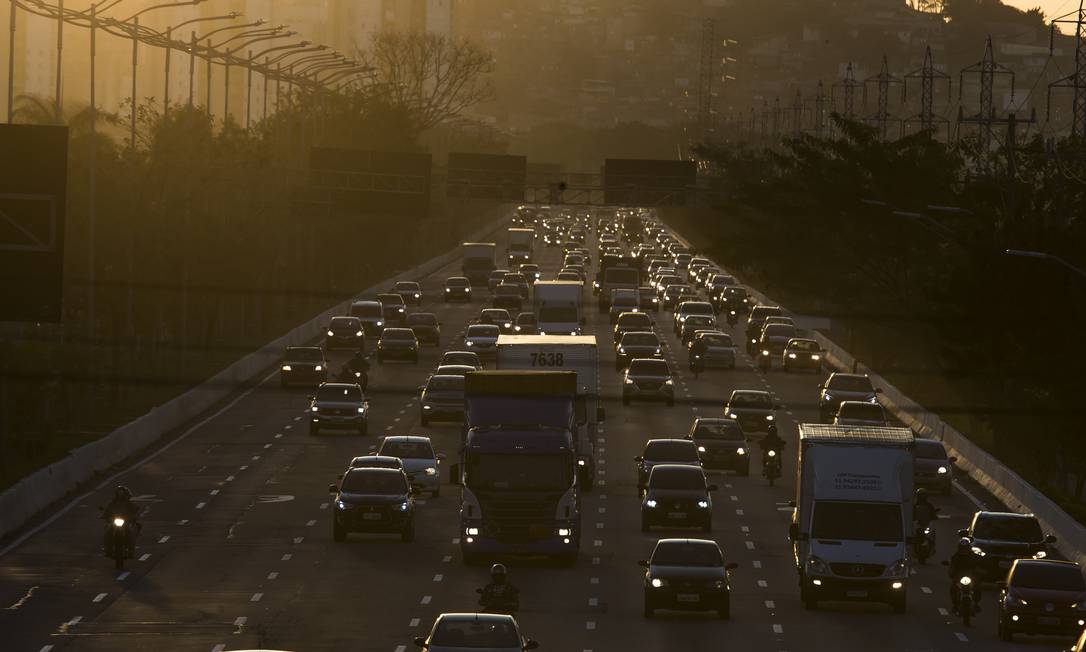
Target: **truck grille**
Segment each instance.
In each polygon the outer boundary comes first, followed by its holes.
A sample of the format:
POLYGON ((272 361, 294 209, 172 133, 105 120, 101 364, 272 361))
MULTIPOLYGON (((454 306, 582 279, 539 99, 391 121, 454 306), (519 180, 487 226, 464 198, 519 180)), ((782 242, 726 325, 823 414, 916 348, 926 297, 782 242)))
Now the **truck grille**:
POLYGON ((845 577, 872 578, 881 576, 886 566, 879 564, 847 563, 834 563, 829 565, 833 573, 839 576, 845 577))
POLYGON ((557 499, 551 497, 506 495, 480 498, 484 519, 484 532, 503 542, 526 542, 546 538, 553 534, 555 510, 557 506, 557 499))

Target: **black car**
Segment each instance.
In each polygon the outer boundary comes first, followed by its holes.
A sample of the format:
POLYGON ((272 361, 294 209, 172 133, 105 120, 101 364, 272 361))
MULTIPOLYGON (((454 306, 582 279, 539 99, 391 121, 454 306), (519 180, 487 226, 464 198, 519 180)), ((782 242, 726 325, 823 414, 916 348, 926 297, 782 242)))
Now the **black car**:
POLYGON ((660 306, 660 301, 654 289, 647 286, 642 286, 638 288, 639 300, 639 308, 643 311, 658 311, 660 306))
POLYGON ((653 358, 662 359, 662 343, 660 339, 653 331, 628 331, 623 334, 616 346, 616 371, 621 371, 627 367, 633 359, 644 358, 653 358))
POLYGON ((383 329, 385 323, 382 308, 380 302, 374 301, 357 301, 352 303, 350 311, 351 316, 358 318, 362 324, 364 335, 369 336, 379 335, 383 329))
POLYGON ((746 288, 732 285, 722 288, 718 294, 718 306, 722 312, 734 310, 739 314, 744 314, 749 311, 753 300, 749 295, 746 288))
POLYGON ((786 324, 766 324, 763 329, 755 348, 758 358, 759 365, 765 368, 771 368, 774 360, 783 360, 785 346, 796 337, 796 327, 786 324))
POLYGON ((777 306, 759 305, 751 308, 745 328, 746 341, 748 353, 753 352, 753 347, 761 333, 766 318, 770 316, 780 316, 784 314, 782 309, 777 306))
POLYGON ((730 618, 730 593, 729 572, 739 566, 734 563, 725 563, 723 553, 715 541, 701 539, 661 539, 657 543, 650 559, 638 562, 640 566, 646 569, 644 576, 644 614, 646 618, 654 617, 656 609, 671 609, 687 611, 716 611, 719 617, 725 619, 730 618))
POLYGON ((931 439, 918 438, 914 442, 913 456, 914 462, 914 486, 935 490, 944 495, 950 495, 952 486, 954 466, 957 458, 953 456, 949 456, 942 441, 931 439))
POLYGON ((712 531, 712 502, 709 493, 717 490, 716 485, 707 485, 705 473, 702 467, 684 464, 657 464, 652 468, 647 481, 641 507, 641 532, 647 532, 652 526, 684 526, 699 527, 705 532, 712 531))
POLYGON ((366 399, 360 386, 356 384, 338 383, 322 383, 314 396, 310 397, 308 412, 309 418, 309 434, 316 435, 324 429, 341 429, 354 430, 360 435, 366 435, 368 431, 368 413, 369 403, 366 399))
POLYGON ((428 425, 431 421, 444 420, 462 421, 464 414, 464 375, 435 374, 428 379, 427 383, 422 389, 420 400, 420 420, 422 425, 428 425))
POLYGON ((315 386, 327 380, 328 366, 324 353, 320 347, 288 347, 284 353, 280 367, 280 383, 283 388, 293 384, 315 386))
POLYGON ((353 350, 364 351, 366 342, 365 335, 361 321, 357 317, 345 316, 338 316, 331 319, 325 334, 324 347, 327 350, 340 349, 344 348, 353 350))
POLYGON ((460 276, 458 277, 448 277, 445 283, 443 302, 458 301, 470 302, 472 298, 472 292, 470 282, 467 277, 460 276))
POLYGON ((377 344, 377 359, 379 364, 383 364, 387 360, 394 359, 407 360, 417 363, 419 358, 419 345, 413 330, 409 328, 385 328, 377 344))
POLYGON ((728 469, 746 477, 750 472, 750 458, 749 441, 737 420, 726 418, 697 417, 694 421, 685 438, 695 443, 703 466, 707 469, 728 469))
POLYGON ((650 332, 654 331, 654 325, 652 319, 647 314, 640 312, 628 312, 620 314, 613 328, 613 342, 617 344, 626 332, 650 332))
POLYGON ((488 308, 480 311, 477 324, 490 325, 497 326, 502 334, 515 334, 512 319, 508 310, 501 308, 488 308))
POLYGON ((778 406, 772 395, 765 391, 759 390, 734 390, 724 407, 725 416, 737 421, 746 433, 760 432, 766 434, 769 425, 775 422, 775 411, 778 406))
POLYGON ((821 372, 824 353, 820 345, 816 340, 804 338, 793 338, 786 343, 781 359, 782 369, 787 372, 796 369, 809 369, 817 373, 821 372))
POLYGON ((519 335, 533 335, 538 334, 538 322, 534 313, 530 312, 520 312, 517 316, 514 322, 514 332, 519 335))
POLYGON ((441 335, 440 323, 437 318, 433 313, 412 313, 406 319, 405 326, 411 329, 420 343, 432 344, 440 347, 441 335))
POLYGON ((641 455, 634 458, 637 468, 638 489, 644 489, 647 483, 649 475, 653 467, 658 464, 669 464, 702 465, 696 446, 694 442, 682 439, 650 439, 646 443, 641 455))
POLYGON ((832 421, 841 402, 846 401, 864 401, 874 404, 878 403, 877 395, 882 391, 874 388, 868 375, 835 372, 831 374, 825 383, 819 386, 819 397, 818 402, 820 419, 824 424, 832 421))
POLYGON ((419 283, 414 281, 398 281, 393 288, 391 292, 399 295, 407 305, 422 305, 423 295, 421 287, 419 283))
POLYGON ((974 514, 969 527, 959 531, 959 536, 967 538, 972 542, 976 569, 981 581, 997 581, 1003 579, 1015 560, 1023 558, 1045 559, 1051 552, 1050 546, 1057 540, 1051 535, 1045 536, 1036 517, 1031 514, 979 511, 974 514))
POLYGON ((402 470, 382 468, 352 468, 346 473, 338 484, 329 485, 328 490, 334 497, 334 510, 332 532, 334 541, 341 542, 352 532, 369 533, 398 533, 405 542, 413 541, 415 534, 415 505, 407 477, 402 470))
POLYGON ((391 326, 401 324, 406 316, 406 305, 403 299, 399 294, 391 293, 377 294, 376 300, 381 304, 382 315, 385 326, 391 326))
POLYGON ((1019 559, 1013 562, 1004 582, 1000 585, 998 633, 1001 640, 1012 641, 1015 633, 1047 635, 1073 636, 1081 632, 1086 624, 1086 586, 1080 566, 1075 562, 1049 560, 1019 559))
POLYGON ((499 308, 503 308, 512 312, 519 312, 523 306, 523 299, 520 288, 516 285, 503 282, 495 288, 494 295, 491 302, 494 307, 499 308))

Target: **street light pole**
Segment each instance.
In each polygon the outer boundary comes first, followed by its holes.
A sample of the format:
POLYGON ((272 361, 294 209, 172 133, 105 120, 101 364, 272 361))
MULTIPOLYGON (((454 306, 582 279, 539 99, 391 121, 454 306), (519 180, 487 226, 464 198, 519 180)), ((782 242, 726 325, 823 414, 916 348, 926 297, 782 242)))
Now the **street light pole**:
POLYGON ((131 106, 130 141, 130 151, 134 152, 135 150, 137 111, 137 74, 138 52, 138 42, 139 17, 138 15, 133 18, 132 39, 132 55, 131 59, 132 71, 131 106))
POLYGON ((64 11, 64 0, 58 0, 57 13, 57 35, 56 40, 57 56, 55 80, 55 119, 62 123, 62 63, 63 39, 64 11))
POLYGON ((9 41, 8 66, 6 107, 7 119, 8 124, 13 123, 13 101, 14 83, 13 85, 16 30, 16 5, 15 0, 9 0, 10 4, 9 27, 9 41))
POLYGON ((252 50, 249 50, 247 56, 247 88, 246 95, 246 130, 248 131, 251 126, 251 114, 252 86, 252 50))
POLYGON ((189 82, 188 105, 190 109, 193 105, 194 95, 194 79, 195 57, 195 53, 197 45, 196 34, 194 30, 191 32, 189 66, 189 82))
MULTIPOLYGON (((218 16, 200 17, 184 21, 175 25, 166 28, 165 58, 164 114, 169 114, 170 80, 172 45, 172 32, 184 26, 196 23, 216 20, 233 19, 241 15, 237 11, 218 16)), ((192 80, 194 69, 195 48, 190 49, 190 79, 189 106, 192 106, 192 80)), ((193 46, 195 43, 195 32, 193 32, 193 46)))

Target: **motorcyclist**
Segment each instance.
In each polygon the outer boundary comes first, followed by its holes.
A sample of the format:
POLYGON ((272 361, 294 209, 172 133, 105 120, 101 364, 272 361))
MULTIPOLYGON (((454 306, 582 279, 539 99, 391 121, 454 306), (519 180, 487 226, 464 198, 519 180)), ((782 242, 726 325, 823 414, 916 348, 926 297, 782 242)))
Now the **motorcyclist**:
POLYGON ((937 514, 940 510, 929 501, 926 489, 920 488, 915 491, 914 518, 918 532, 922 532, 926 528, 937 518, 937 514))
POLYGON ((733 309, 729 309, 727 313, 726 319, 729 327, 734 327, 737 323, 739 318, 737 310, 733 309))
POLYGON ((361 376, 357 380, 364 390, 368 382, 368 372, 370 368, 370 364, 367 357, 360 351, 356 351, 350 360, 345 364, 341 373, 341 380, 344 382, 355 382, 355 374, 360 372, 361 376))
POLYGON ((125 485, 118 485, 115 489, 112 499, 102 509, 101 518, 107 521, 103 536, 103 549, 106 554, 110 552, 111 534, 111 523, 113 519, 119 517, 124 519, 128 525, 126 529, 127 537, 127 543, 129 550, 133 550, 135 537, 142 526, 138 520, 139 510, 132 501, 132 492, 125 485))
POLYGON ((767 429, 767 434, 759 443, 762 453, 762 463, 765 468, 769 458, 768 451, 774 451, 779 458, 782 450, 786 443, 784 439, 779 436, 776 424, 770 424, 767 429))
POLYGON ((971 585, 974 597, 973 604, 976 611, 980 610, 981 587, 979 579, 976 574, 977 557, 973 550, 972 540, 962 537, 958 542, 955 552, 947 564, 949 566, 948 573, 950 580, 950 593, 955 615, 958 609, 958 590, 957 586, 961 577, 968 576, 974 580, 971 585))
POLYGON ((485 608, 504 613, 512 614, 519 610, 519 590, 508 581, 506 566, 498 563, 492 566, 490 572, 492 581, 479 591, 481 593, 480 604, 485 608))

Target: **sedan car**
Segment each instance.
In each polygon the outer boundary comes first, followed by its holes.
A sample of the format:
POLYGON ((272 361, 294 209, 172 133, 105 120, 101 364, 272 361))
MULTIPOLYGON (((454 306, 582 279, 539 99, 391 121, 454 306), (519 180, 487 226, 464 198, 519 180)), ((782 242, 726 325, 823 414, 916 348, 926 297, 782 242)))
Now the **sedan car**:
POLYGON ((651 439, 646 442, 642 454, 634 458, 637 468, 638 489, 644 489, 650 473, 656 464, 680 464, 700 466, 701 462, 695 442, 684 439, 651 439))
POLYGON ((538 321, 536 315, 531 312, 520 312, 514 320, 514 324, 513 329, 515 334, 520 335, 533 335, 538 334, 538 321))
POLYGON ((653 331, 653 322, 649 315, 639 312, 628 312, 620 314, 613 329, 613 342, 618 343, 626 332, 648 332, 653 331))
POLYGON ((796 335, 796 330, 794 326, 786 324, 771 324, 767 323, 764 327, 754 348, 757 353, 757 358, 759 366, 765 369, 771 369, 774 360, 783 360, 785 347, 796 335))
POLYGON ((715 310, 711 304, 703 301, 683 300, 678 305, 675 310, 673 321, 673 327, 676 335, 680 335, 683 323, 691 316, 696 315, 715 317, 715 310))
POLYGON ((1069 561, 1019 559, 1014 561, 1000 589, 998 623, 998 633, 1001 640, 1012 641, 1015 634, 1074 636, 1086 628, 1086 584, 1079 564, 1069 561))
POLYGON ((347 349, 359 351, 365 351, 366 338, 361 321, 357 317, 347 316, 336 316, 331 319, 325 334, 324 345, 325 350, 342 349, 347 349))
POLYGON ((750 460, 749 441, 736 419, 699 417, 695 420, 685 438, 696 444, 703 467, 707 469, 728 469, 746 477, 750 472, 750 460))
MULTIPOLYGON (((373 453, 366 455, 353 457, 348 468, 385 468, 403 471, 404 469, 403 461, 397 457, 384 456, 373 453)), ((338 477, 341 481, 342 476, 338 477)))
POLYGON ((467 277, 460 276, 458 277, 450 277, 446 280, 445 284, 443 302, 447 302, 456 300, 461 301, 470 302, 472 298, 470 281, 467 277))
POLYGON ((674 406, 674 383, 668 363, 664 360, 640 358, 631 360, 623 378, 622 401, 623 405, 629 405, 631 400, 663 400, 670 406, 674 406))
POLYGON ((769 392, 758 390, 734 390, 724 406, 725 417, 735 419, 746 433, 767 433, 769 425, 775 422, 775 411, 778 406, 769 392))
POLYGON ((524 299, 521 293, 521 289, 517 285, 502 283, 495 288, 493 297, 491 302, 494 307, 505 309, 512 312, 518 312, 522 309, 524 299))
POLYGON ((384 293, 376 295, 377 300, 381 305, 382 315, 386 326, 401 324, 406 316, 406 305, 403 299, 399 294, 391 293, 384 293))
POLYGON ((365 398, 360 386, 356 384, 334 383, 322 383, 314 396, 310 397, 308 412, 310 420, 309 427, 309 435, 317 435, 323 429, 347 429, 357 431, 359 435, 366 435, 368 431, 368 412, 369 402, 365 398))
POLYGON ((647 532, 652 526, 684 526, 699 527, 705 532, 712 532, 712 504, 710 493, 717 490, 717 486, 707 484, 705 473, 700 466, 681 464, 656 464, 650 471, 641 504, 641 532, 647 532))
POLYGON ((870 403, 863 401, 842 401, 833 420, 834 425, 857 427, 872 426, 885 426, 889 424, 883 407, 876 403, 870 403))
POLYGON ((915 438, 913 452, 914 486, 935 490, 944 495, 950 495, 952 486, 954 465, 958 458, 949 456, 943 443, 936 439, 915 438))
POLYGON ((474 613, 442 613, 436 620, 428 636, 419 636, 414 639, 415 645, 430 652, 523 652, 537 649, 539 645, 536 641, 522 637, 515 619, 511 616, 502 614, 474 613))
POLYGON ((502 334, 514 334, 512 318, 508 310, 501 308, 487 308, 480 311, 479 316, 476 323, 497 326, 502 334))
POLYGON ((405 472, 412 488, 421 491, 429 491, 434 498, 439 496, 441 483, 440 464, 445 458, 445 454, 435 454, 429 437, 421 436, 388 436, 383 439, 377 453, 381 455, 400 458, 403 463, 405 472))
POLYGON ((530 291, 530 285, 525 275, 518 272, 508 272, 503 276, 499 285, 514 285, 519 289, 522 299, 528 300, 530 291))
POLYGON ((465 346, 471 351, 475 353, 481 358, 493 358, 496 354, 496 346, 500 331, 498 326, 491 324, 472 324, 467 327, 464 338, 465 346))
POLYGON ((387 360, 406 360, 417 364, 419 357, 419 342, 413 329, 409 328, 387 328, 383 330, 377 345, 377 358, 378 364, 383 364, 387 360))
POLYGON ((609 313, 609 321, 612 325, 616 323, 619 316, 626 312, 633 312, 635 313, 640 311, 640 296, 638 290, 626 288, 612 289, 611 291, 609 313))
POLYGON ((374 336, 379 335, 384 325, 384 319, 380 302, 375 301, 356 301, 351 304, 350 315, 359 319, 363 327, 364 335, 369 336, 374 336))
POLYGON ((285 350, 280 367, 280 385, 284 388, 292 384, 301 384, 311 386, 317 385, 327 380, 328 363, 321 348, 317 347, 289 347, 285 350))
POLYGON ((687 347, 689 367, 693 370, 699 371, 712 368, 723 368, 734 369, 736 365, 737 350, 730 335, 719 331, 710 331, 706 332, 697 332, 689 342, 687 347))
POLYGON ((542 273, 538 264, 532 263, 524 263, 519 266, 518 270, 529 282, 530 285, 542 279, 542 273))
POLYGON ((462 365, 471 367, 474 370, 482 370, 484 367, 477 353, 466 351, 449 351, 444 353, 438 364, 439 366, 450 365, 462 365))
POLYGON ((982 581, 997 581, 1003 579, 1015 559, 1024 558, 1045 559, 1052 551, 1050 546, 1057 541, 1053 535, 1045 536, 1035 515, 1004 512, 977 511, 974 516, 969 527, 958 531, 959 536, 970 539, 976 556, 975 567, 982 581))
POLYGON ((629 365, 631 360, 639 358, 654 358, 661 359, 663 344, 658 336, 650 331, 630 331, 624 333, 616 346, 616 371, 621 371, 629 365))
POLYGON ((718 304, 721 310, 736 310, 738 314, 745 314, 750 310, 753 300, 749 295, 747 289, 736 285, 732 285, 723 287, 718 294, 718 304))
POLYGON ((816 340, 803 338, 792 338, 785 345, 781 359, 782 369, 786 372, 796 369, 809 369, 817 373, 821 372, 824 353, 816 340))
POLYGON ((720 618, 726 619, 730 617, 730 590, 729 573, 739 566, 734 563, 725 563, 723 553, 716 541, 699 539, 661 539, 657 543, 650 559, 638 562, 644 569, 644 616, 652 619, 657 609, 671 609, 687 611, 715 611, 720 618))
POLYGON ((820 392, 818 401, 820 418, 823 423, 830 422, 835 414, 840 403, 844 401, 862 401, 874 404, 878 402, 877 395, 881 391, 873 387, 870 378, 866 375, 835 372, 831 374, 824 384, 818 386, 820 392))
POLYGON ((462 421, 464 414, 464 375, 442 374, 435 374, 429 378, 420 395, 420 420, 422 425, 428 425, 431 421, 442 420, 449 420, 462 421))
POLYGON ((493 293, 495 289, 502 281, 502 280, 509 271, 506 269, 496 269, 491 272, 487 281, 488 290, 493 293))
POLYGON ((716 321, 714 317, 705 315, 690 315, 682 324, 678 335, 682 344, 687 347, 692 341, 696 333, 702 331, 712 331, 716 330, 716 321))
POLYGON ((392 293, 399 294, 403 300, 405 304, 412 305, 421 305, 423 300, 423 293, 420 284, 414 281, 398 281, 393 288, 392 293))
POLYGON ((329 485, 328 490, 333 496, 334 511, 332 527, 333 541, 342 543, 351 532, 376 533, 398 533, 404 542, 414 541, 415 532, 415 506, 407 476, 403 471, 383 468, 357 468, 349 470, 337 484, 329 485))
POLYGON ((406 319, 405 326, 414 332, 417 340, 421 343, 427 343, 436 346, 440 346, 441 334, 440 323, 434 313, 412 313, 406 319))
POLYGON ((650 287, 646 286, 638 287, 639 303, 639 308, 643 311, 658 311, 660 303, 660 301, 655 291, 650 287))

